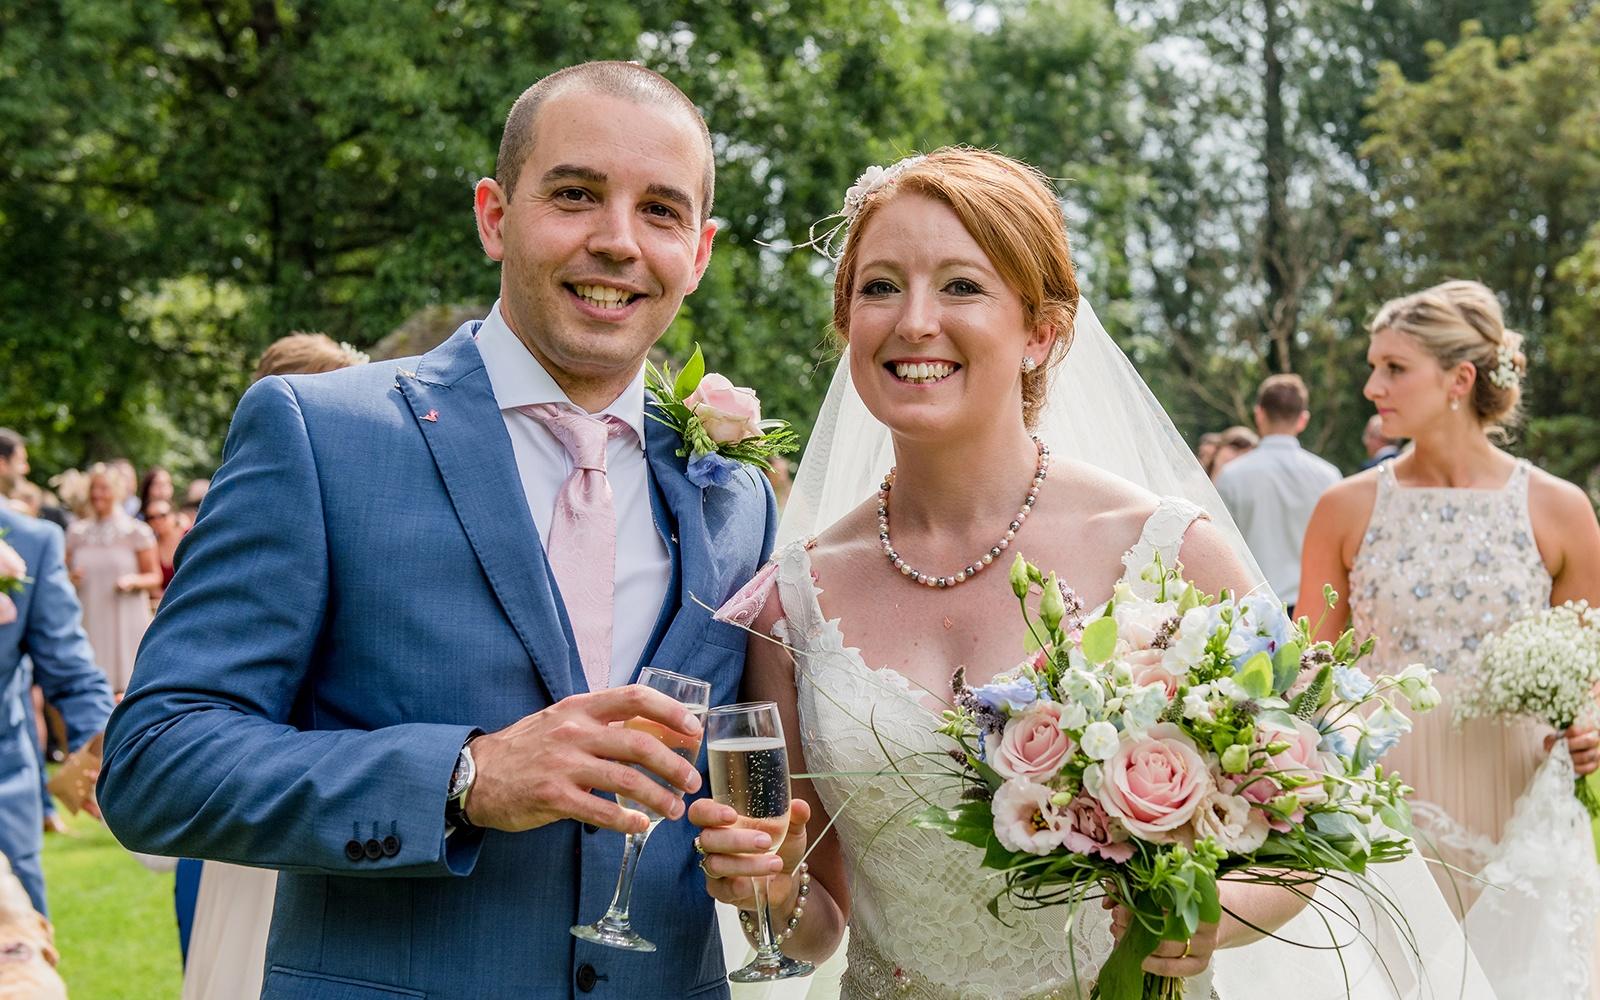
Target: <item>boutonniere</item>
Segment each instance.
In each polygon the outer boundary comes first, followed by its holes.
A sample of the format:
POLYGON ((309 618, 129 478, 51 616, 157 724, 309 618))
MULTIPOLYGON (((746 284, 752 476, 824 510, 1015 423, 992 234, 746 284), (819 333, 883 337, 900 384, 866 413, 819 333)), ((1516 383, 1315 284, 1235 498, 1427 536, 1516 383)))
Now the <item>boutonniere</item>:
POLYGON ((16 619, 17 609, 9 596, 18 592, 30 581, 26 574, 26 564, 15 550, 3 540, 7 532, 0 529, 0 625, 9 624, 16 619))
POLYGON ((770 471, 772 457, 798 450, 798 439, 785 420, 762 420, 759 399, 753 389, 735 386, 723 375, 706 372, 703 354, 698 346, 682 371, 675 374, 666 362, 659 369, 646 361, 645 386, 657 405, 648 415, 676 431, 684 441, 676 455, 688 458, 687 477, 700 488, 725 484, 741 463, 770 471))

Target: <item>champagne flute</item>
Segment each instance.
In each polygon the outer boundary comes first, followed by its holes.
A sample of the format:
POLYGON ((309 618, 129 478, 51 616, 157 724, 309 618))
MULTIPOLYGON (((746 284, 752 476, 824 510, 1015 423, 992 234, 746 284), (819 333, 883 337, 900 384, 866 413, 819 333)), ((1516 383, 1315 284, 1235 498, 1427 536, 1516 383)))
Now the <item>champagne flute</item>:
MULTIPOLYGON (((612 900, 605 914, 593 924, 572 926, 571 933, 580 939, 620 949, 642 952, 655 952, 656 946, 633 931, 630 925, 630 904, 633 881, 644 845, 664 817, 642 803, 619 795, 619 803, 626 807, 644 813, 650 822, 642 834, 625 834, 624 852, 618 879, 612 900)), ((709 702, 710 686, 707 682, 653 667, 646 667, 637 682, 676 699, 704 723, 709 702)), ((699 754, 701 737, 687 735, 645 717, 634 717, 623 724, 624 728, 642 732, 660 741, 674 753, 694 766, 699 754)), ((668 782, 640 764, 633 767, 665 787, 671 787, 668 782)))
MULTIPOLYGON (((791 796, 787 750, 777 706, 770 701, 718 707, 708 714, 706 735, 713 799, 731 807, 740 815, 734 826, 760 830, 770 835, 773 853, 779 849, 788 831, 791 796)), ((767 886, 770 876, 753 878, 756 900, 757 954, 750 964, 727 975, 733 983, 765 982, 809 975, 815 970, 812 964, 783 955, 774 939, 767 886)))

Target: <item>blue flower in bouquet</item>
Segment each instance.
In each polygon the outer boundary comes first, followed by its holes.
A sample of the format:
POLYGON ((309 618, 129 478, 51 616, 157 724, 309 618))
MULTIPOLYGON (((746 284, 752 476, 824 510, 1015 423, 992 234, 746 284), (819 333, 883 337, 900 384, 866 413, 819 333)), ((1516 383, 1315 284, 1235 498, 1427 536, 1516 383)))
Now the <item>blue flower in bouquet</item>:
POLYGON ((1270 657, 1291 640, 1292 625, 1282 605, 1274 596, 1255 594, 1244 597, 1237 603, 1239 614, 1235 621, 1231 634, 1230 650, 1243 649, 1232 659, 1235 666, 1241 666, 1258 653, 1264 652, 1270 657))
POLYGON ((1346 666, 1336 666, 1333 673, 1333 681, 1335 693, 1342 701, 1358 704, 1366 700, 1371 694, 1376 686, 1374 681, 1360 669, 1346 666))
POLYGON ((1386 702, 1366 720, 1365 730, 1358 742, 1355 755, 1358 768, 1364 769, 1380 759, 1393 748, 1406 733, 1410 732, 1412 725, 1409 719, 1386 702))
POLYGON ((713 451, 693 456, 687 464, 686 473, 688 479, 699 488, 725 485, 740 466, 738 462, 727 459, 713 451))
POLYGON ((1323 733, 1318 747, 1319 751, 1330 753, 1346 758, 1352 756, 1354 749, 1349 733, 1342 729, 1333 729, 1323 733))
POLYGON ((998 677, 987 684, 972 689, 972 693, 980 703, 992 709, 1013 712, 1022 711, 1039 699, 1038 690, 1035 682, 1030 678, 1019 676, 1014 678, 998 677))

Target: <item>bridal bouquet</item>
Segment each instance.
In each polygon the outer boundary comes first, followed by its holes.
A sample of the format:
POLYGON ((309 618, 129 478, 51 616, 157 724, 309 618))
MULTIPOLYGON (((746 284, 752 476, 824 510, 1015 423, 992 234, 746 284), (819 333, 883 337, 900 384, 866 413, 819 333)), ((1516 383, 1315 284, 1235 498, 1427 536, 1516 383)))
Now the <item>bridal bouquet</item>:
POLYGON ((983 686, 969 687, 959 672, 940 732, 952 737, 964 791, 957 807, 931 806, 916 822, 983 849, 982 866, 1000 872, 1005 884, 989 905, 996 917, 1003 896, 1022 906, 1078 905, 1108 893, 1132 914, 1129 928, 1101 970, 1092 995, 1103 1000, 1168 1000, 1182 996, 1182 980, 1148 975, 1140 967, 1162 939, 1182 941, 1222 915, 1216 882, 1222 877, 1301 888, 1325 873, 1358 876, 1372 863, 1397 860, 1409 851, 1408 789, 1378 761, 1411 726, 1397 704, 1421 711, 1439 703, 1429 670, 1415 665, 1399 674, 1369 677, 1357 665, 1373 646, 1347 632, 1336 642, 1311 642, 1309 621, 1290 622, 1278 601, 1266 596, 1207 595, 1156 561, 1132 584, 1120 584, 1106 609, 1089 617, 1053 573, 1047 577, 1019 556, 1010 575, 1026 624, 1028 659, 983 686), (1029 603, 1035 586, 1043 589, 1035 610, 1029 603))
MULTIPOLYGON (((1536 719, 1562 732, 1581 719, 1593 720, 1596 706, 1595 690, 1600 681, 1600 613, 1583 602, 1569 602, 1526 617, 1483 642, 1479 670, 1463 684, 1453 717, 1458 721, 1471 718, 1536 719)), ((1592 818, 1600 816, 1600 802, 1584 777, 1575 779, 1575 794, 1592 818)))
POLYGON ((19 555, 4 540, 6 531, 0 531, 0 625, 8 624, 16 619, 17 610, 9 595, 20 592, 29 580, 26 575, 26 565, 19 555))

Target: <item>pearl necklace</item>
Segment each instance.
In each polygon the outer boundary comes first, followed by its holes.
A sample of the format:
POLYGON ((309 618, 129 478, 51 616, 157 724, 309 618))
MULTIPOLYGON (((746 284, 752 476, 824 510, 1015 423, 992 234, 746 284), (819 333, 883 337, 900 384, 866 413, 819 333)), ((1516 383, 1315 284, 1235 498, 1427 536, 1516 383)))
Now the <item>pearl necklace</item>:
POLYGON ((951 576, 931 576, 915 569, 902 558, 892 545, 889 534, 888 503, 896 471, 892 467, 878 490, 878 520, 880 545, 886 557, 901 574, 919 584, 936 588, 954 587, 974 577, 1007 549, 1028 517, 1036 501, 1038 492, 1048 473, 1050 454, 1048 447, 1036 436, 1032 437, 1038 451, 1038 464, 1030 488, 1022 506, 1001 539, 978 559, 951 576))

